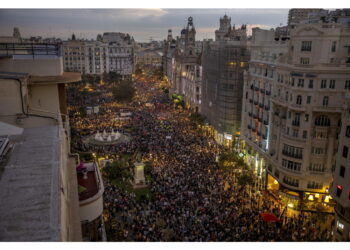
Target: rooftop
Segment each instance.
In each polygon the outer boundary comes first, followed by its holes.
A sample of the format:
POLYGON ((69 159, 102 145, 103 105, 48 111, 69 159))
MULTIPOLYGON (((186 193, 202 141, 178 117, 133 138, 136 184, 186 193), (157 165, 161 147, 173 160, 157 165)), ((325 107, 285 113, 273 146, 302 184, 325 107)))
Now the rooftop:
POLYGON ((14 148, 0 178, 0 241, 56 241, 60 239, 59 222, 59 199, 60 197, 58 180, 60 159, 59 161, 60 140, 58 132, 58 126, 46 126, 48 127, 30 128, 24 129, 23 134, 10 139, 15 142, 14 148))

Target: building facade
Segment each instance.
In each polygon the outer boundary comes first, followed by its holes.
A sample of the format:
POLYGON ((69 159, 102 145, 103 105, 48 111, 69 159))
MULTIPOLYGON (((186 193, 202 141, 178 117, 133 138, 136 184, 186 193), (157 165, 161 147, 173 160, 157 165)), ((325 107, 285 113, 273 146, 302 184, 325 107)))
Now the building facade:
POLYGON ((232 141, 238 142, 238 138, 240 131, 243 88, 243 76, 244 70, 248 68, 249 54, 246 37, 246 29, 244 25, 239 29, 231 29, 230 19, 225 16, 220 21, 221 28, 216 33, 217 41, 205 41, 203 45, 202 63, 203 67, 202 86, 202 93, 201 111, 213 129, 214 136, 218 142, 232 147, 232 141))
POLYGON ((1 199, 0 240, 5 241, 82 241, 81 228, 79 220, 79 207, 77 178, 75 169, 77 158, 70 154, 70 133, 65 94, 65 84, 81 81, 80 73, 70 73, 64 72, 59 45, 47 44, 11 44, 12 49, 6 49, 7 45, 3 43, 0 52, 0 109, 0 126, 5 128, 0 136, 8 139, 13 146, 7 153, 5 162, 1 162, 3 170, 0 182, 1 192, 1 199), (23 131, 15 134, 5 127, 23 131))
POLYGON ((200 44, 196 42, 195 38, 196 32, 192 17, 188 17, 187 28, 182 29, 180 37, 177 37, 176 42, 172 37, 171 30, 168 30, 168 36, 164 46, 163 67, 163 71, 166 75, 171 85, 170 94, 174 93, 183 96, 187 108, 191 109, 196 112, 200 112, 201 96, 201 75, 202 71, 201 64, 201 52, 200 44))
MULTIPOLYGON (((349 29, 339 24, 300 24, 290 31, 290 40, 284 40, 289 44, 287 49, 280 47, 282 51, 278 54, 272 75, 272 87, 271 92, 266 99, 270 103, 267 124, 264 128, 264 122, 267 117, 253 112, 257 109, 249 109, 249 102, 264 107, 266 102, 250 97, 254 95, 253 91, 267 90, 254 77, 254 72, 270 77, 269 70, 260 69, 252 61, 247 78, 245 89, 248 99, 244 99, 245 117, 242 121, 245 131, 242 135, 242 139, 248 144, 253 146, 267 166, 267 189, 276 191, 278 197, 283 200, 288 207, 308 211, 315 211, 332 212, 332 208, 329 195, 330 184, 332 179, 332 171, 335 165, 335 156, 341 128, 341 116, 344 109, 343 100, 345 83, 349 77, 348 60, 349 29), (262 130, 258 129, 262 120, 262 130), (250 87, 252 91, 246 91, 250 87)), ((255 96, 265 97, 257 92, 255 96)))
POLYGON ((63 42, 63 63, 66 71, 73 72, 79 72, 83 74, 92 74, 100 75, 104 73, 115 72, 122 76, 122 78, 130 78, 134 71, 134 63, 135 59, 134 46, 134 39, 127 34, 110 32, 112 33, 104 33, 103 36, 99 35, 97 40, 93 41, 83 40, 76 40, 73 35, 71 40, 63 42))
POLYGON ((330 189, 330 193, 336 203, 335 210, 335 221, 333 233, 334 239, 337 241, 350 241, 350 167, 349 160, 350 156, 349 152, 350 144, 350 76, 344 83, 345 94, 344 95, 345 98, 344 103, 344 110, 341 117, 341 129, 339 135, 340 140, 339 141, 337 153, 335 166, 333 174, 333 181, 330 189))

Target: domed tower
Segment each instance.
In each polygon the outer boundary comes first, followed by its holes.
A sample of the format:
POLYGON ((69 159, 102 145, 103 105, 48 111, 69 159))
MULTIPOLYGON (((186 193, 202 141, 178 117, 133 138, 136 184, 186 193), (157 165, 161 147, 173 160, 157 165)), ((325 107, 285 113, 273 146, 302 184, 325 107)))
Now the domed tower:
POLYGON ((195 55, 195 38, 196 32, 195 28, 193 24, 193 18, 189 16, 188 21, 185 37, 185 50, 186 55, 191 56, 195 55))

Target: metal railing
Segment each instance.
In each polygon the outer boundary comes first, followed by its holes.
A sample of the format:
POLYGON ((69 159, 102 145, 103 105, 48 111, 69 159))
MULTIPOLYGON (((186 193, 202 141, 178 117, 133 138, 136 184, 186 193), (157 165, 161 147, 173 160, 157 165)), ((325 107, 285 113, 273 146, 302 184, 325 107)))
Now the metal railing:
POLYGON ((0 56, 24 55, 29 55, 35 58, 35 56, 40 56, 44 55, 49 56, 59 56, 61 55, 60 51, 60 47, 59 44, 37 43, 0 43, 0 56))

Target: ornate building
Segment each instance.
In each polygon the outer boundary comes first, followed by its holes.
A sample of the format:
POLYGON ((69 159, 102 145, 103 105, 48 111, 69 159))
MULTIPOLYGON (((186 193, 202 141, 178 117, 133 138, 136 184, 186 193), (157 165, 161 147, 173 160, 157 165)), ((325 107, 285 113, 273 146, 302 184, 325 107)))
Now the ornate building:
POLYGON ((208 122, 212 126, 214 135, 217 141, 228 146, 232 146, 233 141, 238 142, 238 137, 240 132, 243 88, 243 74, 248 65, 249 57, 249 52, 247 47, 246 30, 244 26, 240 29, 231 29, 230 19, 225 15, 220 21, 220 28, 216 32, 216 41, 205 41, 203 46, 202 65, 203 63, 202 95, 201 112, 206 117, 208 122))
POLYGON ((348 49, 346 45, 350 42, 349 29, 339 24, 327 24, 302 24, 291 30, 290 40, 275 41, 275 48, 267 44, 259 49, 262 58, 256 57, 255 53, 247 74, 245 85, 245 96, 243 106, 244 117, 242 121, 242 138, 249 145, 247 154, 255 150, 254 156, 262 160, 256 163, 262 167, 266 164, 267 178, 267 188, 275 193, 290 208, 304 210, 331 212, 329 192, 332 175, 335 166, 337 147, 342 124, 341 119, 344 108, 344 86, 349 78, 348 49), (275 59, 270 65, 269 60, 270 56, 275 59), (284 47, 283 43, 287 43, 287 48, 284 47))

